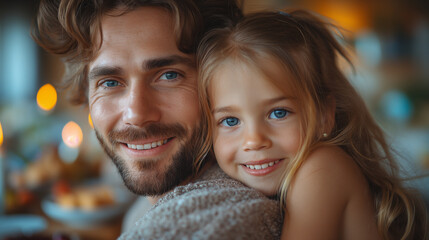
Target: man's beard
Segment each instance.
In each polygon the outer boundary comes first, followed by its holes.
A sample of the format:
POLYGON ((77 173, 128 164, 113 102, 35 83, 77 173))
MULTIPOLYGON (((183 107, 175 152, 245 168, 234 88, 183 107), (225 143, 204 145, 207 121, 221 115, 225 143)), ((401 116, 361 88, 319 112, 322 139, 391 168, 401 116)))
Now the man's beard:
POLYGON ((160 195, 167 192, 183 182, 193 174, 193 163, 197 153, 198 143, 201 138, 200 128, 195 128, 190 138, 186 141, 186 137, 189 135, 185 128, 178 124, 173 125, 151 124, 143 129, 139 128, 129 128, 119 131, 112 131, 107 135, 112 148, 108 146, 102 136, 95 130, 97 138, 107 154, 112 160, 116 166, 125 184, 129 190, 136 194, 148 196, 160 195), (176 137, 174 140, 181 143, 176 154, 172 156, 170 160, 162 159, 146 159, 142 161, 137 161, 135 165, 140 176, 133 175, 125 163, 127 160, 122 158, 114 152, 114 146, 121 144, 117 141, 128 142, 149 138, 153 138, 164 139, 172 136, 176 137), (159 161, 167 164, 159 169, 159 161), (145 171, 151 173, 146 175, 145 171))

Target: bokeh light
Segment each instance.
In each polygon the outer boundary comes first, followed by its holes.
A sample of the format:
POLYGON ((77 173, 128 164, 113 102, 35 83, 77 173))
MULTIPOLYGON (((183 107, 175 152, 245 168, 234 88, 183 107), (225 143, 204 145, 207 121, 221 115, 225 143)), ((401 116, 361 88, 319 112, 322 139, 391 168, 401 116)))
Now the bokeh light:
POLYGON ((3 134, 3 132, 1 122, 0 123, 0 148, 2 146, 4 137, 3 134))
POLYGON ((362 60, 364 62, 369 66, 376 66, 381 62, 382 58, 382 49, 381 42, 378 36, 373 32, 360 32, 356 37, 355 41, 355 45, 356 51, 358 55, 362 60))
POLYGON ((90 114, 88 114, 88 119, 89 125, 90 125, 92 129, 94 129, 93 122, 90 114))
POLYGON ((321 2, 315 1, 313 8, 318 13, 331 19, 335 21, 335 25, 336 23, 347 31, 356 32, 366 29, 370 26, 369 19, 369 13, 365 6, 357 2, 345 1, 326 1, 321 2))
POLYGON ((381 104, 385 117, 391 121, 404 124, 408 122, 411 118, 413 114, 413 105, 412 103, 406 94, 398 90, 390 90, 383 95, 381 100, 381 104))
POLYGON ((57 102, 57 93, 54 87, 50 84, 44 84, 39 90, 37 94, 37 103, 39 107, 43 110, 48 111, 52 110, 55 106, 57 102))
POLYGON ((69 121, 64 127, 62 131, 62 137, 63 141, 67 146, 71 148, 75 148, 79 147, 81 143, 83 138, 83 134, 81 129, 79 125, 73 121, 69 121))
POLYGON ((78 158, 79 154, 79 148, 72 148, 68 146, 63 142, 59 145, 58 149, 58 153, 63 162, 68 163, 73 163, 78 158))

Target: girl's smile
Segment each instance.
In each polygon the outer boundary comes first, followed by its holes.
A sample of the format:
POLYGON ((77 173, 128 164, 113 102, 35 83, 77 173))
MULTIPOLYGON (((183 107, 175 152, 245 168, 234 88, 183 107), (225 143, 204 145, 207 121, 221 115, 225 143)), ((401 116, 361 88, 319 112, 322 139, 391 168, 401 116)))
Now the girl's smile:
POLYGON ((285 159, 268 159, 264 160, 255 162, 251 162, 243 164, 242 165, 244 169, 244 171, 246 171, 250 174, 256 176, 263 176, 269 174, 275 170, 279 167, 279 163, 285 159))

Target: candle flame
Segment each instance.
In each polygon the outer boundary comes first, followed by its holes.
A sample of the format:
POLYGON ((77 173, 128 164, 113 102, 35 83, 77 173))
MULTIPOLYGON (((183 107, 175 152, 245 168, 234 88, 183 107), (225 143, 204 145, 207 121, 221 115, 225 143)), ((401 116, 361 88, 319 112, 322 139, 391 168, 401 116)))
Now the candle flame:
POLYGON ((57 102, 57 93, 54 87, 50 84, 44 84, 39 90, 37 94, 37 103, 40 108, 46 111, 52 110, 55 106, 57 102))
POLYGON ((81 143, 83 138, 83 134, 81 129, 79 125, 73 121, 69 121, 64 127, 62 131, 62 138, 64 142, 67 146, 71 148, 75 148, 79 147, 81 143))

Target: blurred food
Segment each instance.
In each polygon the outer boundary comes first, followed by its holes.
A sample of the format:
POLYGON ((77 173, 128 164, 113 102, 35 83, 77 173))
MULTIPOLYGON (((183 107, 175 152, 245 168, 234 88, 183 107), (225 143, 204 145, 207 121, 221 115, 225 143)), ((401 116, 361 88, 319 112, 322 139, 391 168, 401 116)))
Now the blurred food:
POLYGON ((27 164, 25 168, 20 171, 11 172, 9 176, 9 184, 14 189, 35 189, 46 186, 49 186, 60 179, 65 179, 71 181, 80 181, 91 177, 95 177, 99 175, 100 162, 96 161, 90 163, 79 158, 73 162, 69 163, 62 161, 58 153, 58 148, 55 146, 49 146, 44 149, 39 157, 27 164))
POLYGON ((26 168, 19 172, 15 172, 11 173, 10 178, 10 183, 13 188, 18 189, 28 188, 32 189, 38 187, 51 181, 59 178, 64 171, 65 165, 58 158, 56 151, 52 148, 50 148, 43 152, 40 157, 36 159, 32 162, 27 165, 26 168))
POLYGON ((123 186, 116 186, 97 180, 86 181, 83 185, 71 185, 70 192, 65 191, 67 184, 61 183, 55 184, 52 189, 52 193, 41 201, 41 206, 44 213, 50 218, 63 223, 69 226, 80 229, 87 229, 104 222, 110 221, 114 218, 119 216, 125 212, 134 198, 132 194, 123 186), (54 194, 55 190, 58 194, 54 194))
POLYGON ((71 192, 71 188, 70 184, 66 181, 64 180, 60 180, 55 183, 52 188, 52 192, 55 197, 57 197, 61 195, 66 194, 71 192))
POLYGON ((35 202, 36 197, 31 191, 25 190, 21 190, 17 192, 18 200, 19 204, 23 206, 26 205, 31 204, 34 200, 35 202))
POLYGON ((72 189, 63 182, 60 182, 55 185, 53 189, 54 199, 58 205, 64 208, 70 209, 77 208, 89 211, 97 209, 97 208, 115 204, 115 198, 113 190, 110 187, 102 185, 92 186, 78 187, 72 189))
POLYGON ((7 190, 5 193, 5 206, 6 212, 12 212, 21 209, 21 210, 37 200, 37 196, 33 193, 30 191, 22 189, 22 190, 15 191, 7 190))

